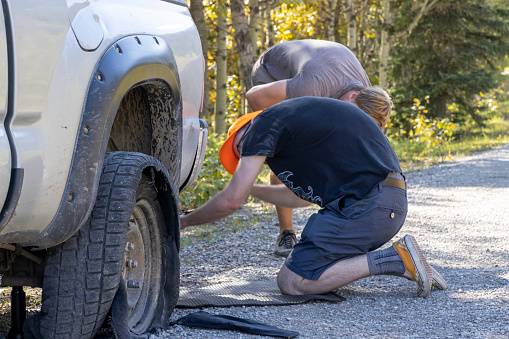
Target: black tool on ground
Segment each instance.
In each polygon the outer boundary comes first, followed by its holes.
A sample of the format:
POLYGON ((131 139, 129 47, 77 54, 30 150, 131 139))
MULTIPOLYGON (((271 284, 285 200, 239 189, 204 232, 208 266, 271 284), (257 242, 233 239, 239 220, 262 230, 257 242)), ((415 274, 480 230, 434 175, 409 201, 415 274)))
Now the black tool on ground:
POLYGON ((25 293, 22 286, 13 286, 11 293, 11 328, 8 332, 7 339, 23 339, 23 324, 26 319, 26 304, 25 293))
POLYGON ((290 338, 296 337, 300 334, 299 332, 282 329, 274 326, 265 324, 257 321, 225 315, 213 315, 203 311, 198 311, 183 317, 170 324, 174 325, 176 324, 181 325, 220 329, 235 330, 254 334, 277 337, 290 338))

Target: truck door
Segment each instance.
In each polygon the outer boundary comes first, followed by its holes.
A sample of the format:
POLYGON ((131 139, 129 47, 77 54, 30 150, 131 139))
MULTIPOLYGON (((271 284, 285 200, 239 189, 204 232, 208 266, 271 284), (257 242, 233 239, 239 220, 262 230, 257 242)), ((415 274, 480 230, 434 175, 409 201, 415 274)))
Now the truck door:
POLYGON ((11 171, 11 150, 5 123, 8 111, 8 79, 9 75, 8 72, 9 62, 8 58, 7 29, 6 15, 4 15, 4 7, 3 2, 0 2, 1 9, 0 12, 0 212, 4 205, 10 181, 11 171))

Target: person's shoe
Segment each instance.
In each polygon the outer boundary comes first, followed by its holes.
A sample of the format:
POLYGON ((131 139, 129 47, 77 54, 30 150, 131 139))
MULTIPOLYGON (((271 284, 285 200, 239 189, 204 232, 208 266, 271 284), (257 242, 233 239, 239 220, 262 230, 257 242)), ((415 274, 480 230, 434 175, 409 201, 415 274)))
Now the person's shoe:
MULTIPOLYGON (((448 289, 448 285, 447 283, 439 273, 431 266, 432 270, 432 287, 436 287, 435 288, 440 290, 444 290, 448 289)), ((403 277, 411 281, 417 281, 412 277, 407 275, 403 275, 403 277)))
POLYGON ((285 230, 281 233, 280 233, 278 237, 275 245, 274 254, 278 256, 287 257, 293 249, 293 248, 297 241, 295 232, 292 230, 285 230))
POLYGON ((439 273, 432 267, 432 286, 440 290, 444 290, 448 289, 448 285, 447 283, 439 273))
POLYGON ((403 276, 417 282, 418 284, 417 296, 424 298, 428 296, 431 290, 433 275, 433 269, 427 262, 421 250, 414 237, 410 235, 406 235, 406 236, 394 243, 393 246, 401 258, 404 264, 406 270, 403 276))

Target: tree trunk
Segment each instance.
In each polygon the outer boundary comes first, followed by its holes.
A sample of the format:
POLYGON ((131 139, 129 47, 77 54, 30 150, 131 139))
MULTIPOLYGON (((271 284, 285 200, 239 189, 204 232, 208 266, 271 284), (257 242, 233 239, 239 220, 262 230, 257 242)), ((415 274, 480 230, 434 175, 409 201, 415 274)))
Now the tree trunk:
POLYGON ((399 39, 405 38, 409 36, 417 25, 422 17, 428 13, 434 6, 437 2, 439 0, 424 0, 424 1, 418 9, 411 23, 403 30, 397 33, 392 37, 391 38, 393 42, 398 40, 399 39))
POLYGON ((335 28, 339 27, 340 17, 341 13, 341 9, 342 7, 340 1, 338 4, 337 2, 334 12, 334 19, 333 24, 335 29, 334 30, 334 41, 339 42, 341 41, 339 30, 335 28))
POLYGON ((218 134, 222 134, 226 132, 226 117, 227 95, 227 87, 226 83, 227 73, 227 10, 226 5, 223 1, 218 1, 217 16, 217 34, 216 41, 217 45, 216 62, 216 91, 215 114, 215 132, 218 134))
POLYGON ((251 81, 250 76, 255 60, 251 40, 249 34, 249 26, 248 28, 245 12, 245 6, 243 0, 230 0, 230 4, 232 23, 235 32, 234 37, 236 44, 240 62, 240 71, 242 74, 244 89, 243 93, 244 93, 251 88, 251 81))
MULTIPOLYGON (((245 94, 247 91, 242 88, 240 93, 239 110, 240 115, 242 115, 246 114, 246 103, 245 94)), ((239 75, 239 81, 241 84, 244 83, 244 76, 246 75, 241 72, 239 75)), ((239 69, 241 68, 240 59, 239 61, 239 69)))
POLYGON ((210 122, 210 82, 208 72, 208 56, 207 33, 207 29, 205 24, 203 3, 202 0, 190 0, 190 13, 197 27, 199 34, 201 42, 203 55, 205 61, 204 78, 203 108, 200 116, 210 122))
POLYGON ((267 49, 275 44, 275 31, 273 22, 272 17, 272 12, 273 8, 272 1, 268 0, 264 0, 263 10, 264 25, 265 27, 264 31, 265 35, 264 44, 265 44, 264 49, 267 49))
POLYGON ((391 23, 390 0, 383 0, 382 5, 382 25, 381 34, 379 62, 379 84, 382 88, 386 89, 388 84, 387 82, 388 70, 388 63, 389 53, 391 41, 389 34, 389 28, 391 23))
POLYGON ((259 0, 249 0, 249 33, 252 45, 253 53, 256 58, 258 55, 258 39, 260 31, 260 7, 259 0))
POLYGON ((366 31, 366 16, 367 6, 363 6, 359 11, 359 19, 358 30, 357 34, 359 38, 358 40, 357 47, 358 51, 357 55, 360 63, 366 69, 365 63, 366 63, 365 55, 367 46, 367 39, 365 31, 366 31))
POLYGON ((356 45, 357 41, 356 22, 356 17, 354 9, 354 0, 345 0, 344 5, 344 11, 347 24, 347 47, 355 54, 357 54, 357 50, 356 45))
MULTIPOLYGON (((448 95, 444 94, 435 98, 434 105, 436 109, 435 110, 431 110, 431 112, 430 116, 433 118, 442 118, 442 119, 448 116, 447 103, 448 95)), ((472 109, 469 113, 475 121, 481 124, 483 124, 479 121, 478 120, 478 115, 476 118, 476 114, 475 114, 472 109)))
POLYGON ((329 6, 327 13, 328 33, 327 40, 332 41, 336 41, 336 36, 335 34, 336 30, 335 21, 335 17, 336 7, 340 7, 338 5, 338 0, 328 0, 329 6))

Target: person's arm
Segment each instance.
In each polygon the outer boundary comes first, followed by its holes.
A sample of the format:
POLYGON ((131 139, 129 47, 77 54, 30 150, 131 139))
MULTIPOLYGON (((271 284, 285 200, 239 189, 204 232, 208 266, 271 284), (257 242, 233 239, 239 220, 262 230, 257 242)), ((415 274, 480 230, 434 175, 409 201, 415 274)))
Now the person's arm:
POLYGON ((237 169, 230 181, 221 192, 218 193, 204 205, 190 213, 180 217, 181 224, 180 229, 190 226, 204 224, 218 220, 231 214, 241 206, 249 195, 252 187, 265 161, 266 157, 260 156, 249 156, 241 158, 237 169))
POLYGON ((287 99, 286 94, 286 80, 281 80, 270 83, 256 86, 251 88, 246 94, 246 98, 250 107, 254 111, 263 110, 275 104, 287 99))
POLYGON ((287 187, 283 184, 279 185, 253 185, 253 188, 251 190, 251 194, 257 198, 270 203, 277 206, 291 208, 307 207, 313 204, 309 202, 300 198, 287 187))

